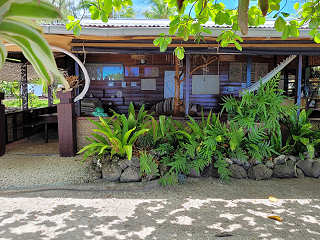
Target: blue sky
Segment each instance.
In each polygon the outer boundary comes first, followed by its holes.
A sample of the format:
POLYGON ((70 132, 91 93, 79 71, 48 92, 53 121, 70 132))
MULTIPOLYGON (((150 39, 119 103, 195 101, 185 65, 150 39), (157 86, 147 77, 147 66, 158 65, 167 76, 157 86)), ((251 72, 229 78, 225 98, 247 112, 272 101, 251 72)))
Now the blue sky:
MULTIPOLYGON (((143 13, 145 11, 149 8, 150 8, 150 4, 151 5, 149 0, 133 0, 133 7, 136 13, 137 13, 136 16, 138 18, 144 18, 143 13)), ((287 4, 286 5, 282 11, 290 13, 295 13, 295 11, 293 8, 294 3, 300 0, 287 0, 287 4)), ((219 2, 223 2, 226 6, 228 8, 233 8, 237 7, 238 1, 239 0, 222 0, 219 2)), ((252 0, 251 0, 251 4, 254 4, 254 1, 252 0)), ((284 5, 285 1, 282 1, 282 6, 284 5)), ((255 2, 256 4, 257 0, 255 2)))

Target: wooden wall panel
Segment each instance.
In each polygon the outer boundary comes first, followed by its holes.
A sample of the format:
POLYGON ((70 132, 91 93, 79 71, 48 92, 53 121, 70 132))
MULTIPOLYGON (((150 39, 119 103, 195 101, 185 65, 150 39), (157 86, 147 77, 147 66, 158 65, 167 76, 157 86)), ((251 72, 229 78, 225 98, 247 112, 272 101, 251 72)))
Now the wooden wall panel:
MULTIPOLYGON (((164 75, 165 71, 174 71, 174 60, 173 55, 144 55, 103 54, 90 54, 86 56, 86 63, 120 63, 125 65, 123 66, 139 66, 140 70, 140 77, 124 77, 124 82, 126 82, 126 87, 122 87, 121 81, 118 82, 114 81, 114 86, 108 86, 108 81, 92 81, 87 97, 93 96, 102 100, 114 102, 120 112, 126 112, 129 104, 131 101, 139 105, 144 104, 152 106, 151 105, 163 100, 164 86, 164 75), (144 67, 155 66, 159 68, 159 76, 155 78, 157 83, 157 89, 154 91, 141 91, 141 78, 153 78, 151 77, 144 77, 144 67), (146 64, 140 64, 142 58, 145 60, 146 64), (131 82, 136 82, 136 87, 131 86, 131 82), (119 92, 121 92, 120 96, 119 98, 119 92)), ((226 95, 237 95, 241 87, 245 80, 234 82, 229 82, 229 68, 231 62, 236 62, 247 63, 247 56, 235 55, 231 57, 223 57, 209 65, 206 69, 201 69, 195 72, 194 75, 200 75, 204 74, 211 75, 220 75, 220 94, 216 95, 211 94, 207 95, 192 95, 192 81, 190 81, 190 104, 197 104, 205 108, 218 108, 221 96, 226 95)), ((265 63, 269 65, 269 69, 271 69, 274 62, 274 58, 266 57, 261 57, 253 56, 253 63, 265 63)), ((191 57, 191 70, 195 68, 199 63, 196 57, 191 57)), ((243 73, 246 77, 246 68, 244 68, 243 73)), ((184 84, 184 94, 185 92, 185 86, 184 84)))

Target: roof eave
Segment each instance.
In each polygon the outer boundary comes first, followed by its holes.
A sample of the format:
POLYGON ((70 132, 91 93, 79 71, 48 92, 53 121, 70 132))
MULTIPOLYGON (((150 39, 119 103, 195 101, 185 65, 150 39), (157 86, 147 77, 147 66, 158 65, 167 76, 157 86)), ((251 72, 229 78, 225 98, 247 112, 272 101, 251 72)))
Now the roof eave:
MULTIPOLYGON (((82 27, 81 35, 86 35, 106 37, 117 36, 157 36, 161 33, 168 34, 169 28, 167 27, 114 27, 110 28, 92 27, 82 27)), ((282 34, 271 28, 250 28, 248 34, 248 35, 242 37, 255 37, 276 38, 280 38, 282 34)), ((73 34, 72 31, 67 31, 64 25, 46 25, 42 27, 45 34, 59 34, 66 35, 73 34)), ((216 36, 220 35, 222 31, 229 30, 231 29, 227 28, 219 28, 209 27, 213 34, 204 34, 204 36, 216 36)), ((309 29, 301 29, 299 38, 310 38, 309 29)))

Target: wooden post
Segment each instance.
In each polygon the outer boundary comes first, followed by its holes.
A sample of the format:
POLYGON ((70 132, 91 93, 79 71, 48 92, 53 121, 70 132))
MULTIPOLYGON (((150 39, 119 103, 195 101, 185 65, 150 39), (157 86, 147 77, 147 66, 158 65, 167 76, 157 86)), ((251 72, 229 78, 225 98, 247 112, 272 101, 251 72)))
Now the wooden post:
POLYGON ((186 93, 185 94, 185 115, 187 116, 189 113, 190 95, 190 84, 192 76, 190 74, 191 69, 190 64, 190 55, 186 55, 186 76, 185 89, 186 93))
MULTIPOLYGON (((80 101, 77 101, 76 104, 75 108, 76 110, 76 116, 80 116, 81 112, 81 105, 80 101)), ((79 65, 76 61, 75 63, 75 76, 77 76, 80 81, 80 72, 79 65)), ((79 88, 76 88, 76 94, 79 95, 79 88)))
POLYGON ((49 86, 48 84, 48 107, 54 106, 53 105, 53 95, 52 90, 53 92, 53 87, 51 83, 49 86))
POLYGON ((76 123, 75 114, 74 102, 73 101, 74 95, 74 91, 65 92, 61 91, 57 93, 57 94, 60 99, 60 102, 57 107, 58 117, 58 122, 59 144, 59 148, 60 156, 65 157, 72 157, 76 155, 77 149, 76 123))
POLYGON ((20 95, 22 99, 22 108, 23 110, 27 110, 28 108, 28 91, 27 74, 27 63, 22 63, 21 66, 21 74, 20 91, 20 95))
POLYGON ((301 101, 301 90, 302 74, 302 55, 299 55, 299 59, 298 72, 298 76, 297 97, 297 105, 299 109, 298 110, 298 117, 300 113, 301 101))
POLYGON ((247 78, 246 80, 247 84, 246 82, 247 87, 250 87, 251 85, 251 77, 252 61, 252 57, 250 56, 248 56, 247 63, 247 78))
POLYGON ((2 103, 2 101, 4 98, 4 93, 0 92, 0 156, 4 155, 5 154, 6 138, 6 134, 5 117, 5 107, 2 103))
POLYGON ((288 94, 288 90, 289 80, 289 76, 288 71, 285 71, 284 74, 284 90, 286 94, 287 96, 288 94))

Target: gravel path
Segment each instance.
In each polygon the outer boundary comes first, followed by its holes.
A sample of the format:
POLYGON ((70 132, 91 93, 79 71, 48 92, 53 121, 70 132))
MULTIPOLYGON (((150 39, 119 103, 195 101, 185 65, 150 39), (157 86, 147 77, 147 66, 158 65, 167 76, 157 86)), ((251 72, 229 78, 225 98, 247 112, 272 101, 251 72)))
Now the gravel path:
POLYGON ((300 239, 320 239, 320 180, 315 178, 281 180, 277 179, 266 181, 234 180, 229 184, 221 184, 217 179, 199 179, 189 180, 186 184, 169 188, 158 187, 150 190, 116 192, 116 190, 130 185, 112 185, 104 184, 73 186, 76 191, 40 191, 19 193, 9 192, 5 193, 0 191, 0 239, 106 239, 110 240, 127 239, 161 239, 165 240, 178 239, 184 240, 193 239, 197 240, 210 239, 300 239), (279 222, 266 218, 271 215, 278 215, 283 218, 283 222, 279 222), (273 203, 267 198, 271 195, 279 199, 273 203))
POLYGON ((49 135, 49 143, 45 143, 41 135, 37 135, 6 145, 6 154, 0 158, 0 189, 33 187, 50 185, 61 186, 67 184, 77 184, 91 182, 97 179, 89 169, 88 164, 81 163, 82 157, 78 156, 71 158, 61 158, 58 153, 58 140, 54 133, 49 135))
POLYGON ((13 153, 8 153, 1 157, 0 158, 0 189, 15 188, 33 187, 45 185, 56 185, 58 186, 68 184, 75 184, 86 183, 94 180, 95 176, 91 175, 87 164, 81 163, 82 158, 79 156, 71 158, 62 158, 57 154, 43 154, 35 153, 37 154, 13 153))

